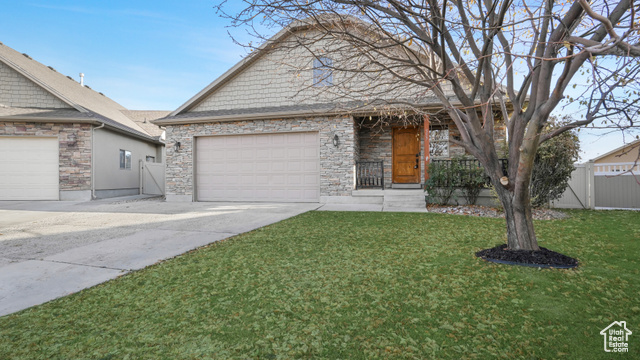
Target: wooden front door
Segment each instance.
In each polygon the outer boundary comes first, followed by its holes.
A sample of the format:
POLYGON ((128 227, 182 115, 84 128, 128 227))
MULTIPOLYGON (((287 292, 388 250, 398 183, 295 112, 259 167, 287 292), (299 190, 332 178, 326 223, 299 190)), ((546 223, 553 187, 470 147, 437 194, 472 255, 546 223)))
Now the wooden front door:
POLYGON ((420 135, 418 126, 409 128, 393 128, 392 145, 392 179, 393 183, 420 183, 420 135))

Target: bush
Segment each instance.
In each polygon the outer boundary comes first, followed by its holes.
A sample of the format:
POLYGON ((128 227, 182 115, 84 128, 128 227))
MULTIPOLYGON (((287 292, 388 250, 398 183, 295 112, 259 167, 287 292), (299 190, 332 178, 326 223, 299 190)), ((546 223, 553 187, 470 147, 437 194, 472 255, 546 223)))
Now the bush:
POLYGON ((453 183, 453 176, 455 171, 453 162, 433 162, 428 165, 429 180, 428 178, 425 183, 426 199, 428 203, 443 205, 447 205, 452 198, 455 198, 457 204, 457 198, 454 197, 455 187, 453 183))
POLYGON ((460 189, 464 198, 468 204, 475 204, 477 200, 479 193, 486 185, 486 176, 482 167, 475 161, 469 162, 465 162, 463 157, 455 157, 451 161, 443 162, 432 162, 428 168, 429 178, 425 183, 426 198, 428 203, 447 205, 452 199, 458 204, 456 189, 460 189))
POLYGON ((486 187, 487 177, 485 173, 483 168, 478 165, 476 165, 463 169, 464 175, 462 179, 461 189, 462 189, 463 196, 468 204, 475 205, 478 197, 481 190, 486 187))
POLYGON ((573 131, 567 131, 541 144, 537 152, 534 164, 530 189, 531 203, 533 207, 538 207, 547 206, 549 202, 560 198, 566 189, 572 173, 575 169, 574 162, 578 160, 580 146, 578 137, 573 131))

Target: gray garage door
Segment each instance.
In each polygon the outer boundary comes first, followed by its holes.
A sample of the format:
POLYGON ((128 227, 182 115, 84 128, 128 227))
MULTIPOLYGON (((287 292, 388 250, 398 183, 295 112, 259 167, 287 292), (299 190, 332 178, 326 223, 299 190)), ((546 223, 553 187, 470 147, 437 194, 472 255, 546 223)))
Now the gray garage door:
POLYGON ((0 200, 59 200, 59 161, 58 138, 18 137, 0 137, 0 200))
POLYGON ((198 201, 250 201, 273 202, 319 202, 319 148, 318 133, 313 132, 201 137, 196 138, 196 192, 198 201))

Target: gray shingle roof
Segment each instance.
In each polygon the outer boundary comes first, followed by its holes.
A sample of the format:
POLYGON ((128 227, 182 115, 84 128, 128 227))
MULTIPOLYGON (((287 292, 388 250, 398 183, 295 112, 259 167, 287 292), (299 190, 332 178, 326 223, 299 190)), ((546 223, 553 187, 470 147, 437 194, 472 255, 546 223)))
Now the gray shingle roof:
POLYGON ((127 117, 131 119, 148 133, 155 137, 160 137, 164 130, 160 129, 158 125, 153 124, 152 121, 161 118, 165 117, 171 113, 171 111, 145 110, 121 110, 127 117))
POLYGON ((73 109, 47 109, 21 108, 0 106, 0 119, 22 119, 29 120, 31 119, 36 120, 63 119, 83 121, 99 121, 89 113, 83 113, 73 109))
MULTIPOLYGON (((159 119, 153 122, 159 125, 163 125, 196 122, 221 121, 246 120, 268 119, 304 116, 316 116, 335 115, 351 113, 352 114, 369 114, 379 109, 386 104, 380 103, 371 104, 359 101, 353 101, 342 103, 331 103, 303 104, 292 106, 267 107, 204 111, 179 113, 180 114, 159 119)), ((408 102, 404 107, 409 111, 411 107, 418 108, 422 108, 439 107, 441 103, 437 97, 424 97, 416 104, 408 102)), ((394 107, 399 108, 395 104, 394 107)))
POLYGON ((92 119, 136 136, 155 141, 154 136, 152 135, 123 113, 124 107, 106 96, 80 84, 74 80, 12 49, 0 42, 0 58, 2 62, 75 109, 70 111, 63 112, 50 110, 34 109, 9 110, 5 108, 0 110, 0 114, 4 114, 15 113, 10 116, 17 116, 21 111, 26 116, 35 118, 39 116, 54 118, 53 114, 60 115, 75 119, 92 119))

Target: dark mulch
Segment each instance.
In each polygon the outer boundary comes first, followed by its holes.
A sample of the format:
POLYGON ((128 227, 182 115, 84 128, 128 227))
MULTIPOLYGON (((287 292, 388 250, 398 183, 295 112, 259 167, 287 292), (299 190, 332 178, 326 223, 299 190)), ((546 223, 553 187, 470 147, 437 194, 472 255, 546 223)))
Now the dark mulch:
POLYGON ((482 250, 476 253, 476 256, 489 261, 507 264, 540 267, 571 268, 576 267, 579 262, 575 259, 567 256, 547 249, 543 247, 536 251, 528 250, 508 250, 506 243, 492 248, 482 250))

